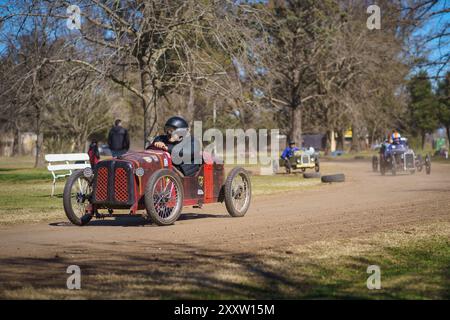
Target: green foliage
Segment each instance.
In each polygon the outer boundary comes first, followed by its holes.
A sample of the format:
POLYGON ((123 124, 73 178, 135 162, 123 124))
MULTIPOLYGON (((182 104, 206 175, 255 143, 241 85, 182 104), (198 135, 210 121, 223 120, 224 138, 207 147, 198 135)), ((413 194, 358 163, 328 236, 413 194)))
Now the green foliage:
POLYGON ((411 100, 409 104, 410 122, 410 127, 411 133, 417 136, 419 134, 423 136, 426 133, 431 133, 439 126, 438 113, 438 109, 439 105, 435 95, 432 89, 431 81, 428 79, 428 75, 425 71, 421 71, 409 81, 408 88, 411 100))
MULTIPOLYGON (((445 79, 438 83, 437 96, 439 107, 438 117, 441 124, 445 126, 449 131, 450 127, 450 71, 446 75, 445 79)), ((450 132, 447 132, 449 140, 450 140, 450 132)))

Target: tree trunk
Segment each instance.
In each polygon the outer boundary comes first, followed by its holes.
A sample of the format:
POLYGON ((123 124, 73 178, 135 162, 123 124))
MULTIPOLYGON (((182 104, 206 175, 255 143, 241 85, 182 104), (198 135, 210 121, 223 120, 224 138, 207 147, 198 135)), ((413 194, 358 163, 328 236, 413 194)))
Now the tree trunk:
POLYGON ((450 124, 447 124, 446 127, 447 139, 449 140, 447 141, 449 148, 450 146, 450 124))
POLYGON ((189 97, 187 105, 187 110, 188 122, 189 122, 191 126, 193 125, 194 117, 195 108, 194 110, 195 98, 195 90, 193 81, 191 80, 190 86, 189 89, 189 97))
POLYGON ((144 57, 138 57, 139 65, 140 76, 141 94, 142 94, 141 101, 141 106, 143 110, 144 117, 143 118, 144 136, 143 143, 145 149, 146 142, 151 133, 152 129, 154 125, 148 125, 153 122, 154 118, 152 115, 150 106, 152 102, 156 97, 154 96, 155 92, 151 92, 152 87, 152 83, 150 75, 150 71, 144 61, 144 57))
POLYGON ((336 131, 332 130, 330 132, 330 151, 332 152, 336 151, 336 147, 335 132, 336 131))
POLYGON ((21 154, 20 136, 21 134, 20 130, 17 125, 16 125, 14 129, 14 135, 13 146, 12 155, 15 156, 20 156, 21 154))
POLYGON ((359 140, 358 129, 356 125, 352 125, 352 137, 351 152, 356 153, 360 152, 360 142, 359 140))
POLYGON ((332 131, 328 130, 326 132, 325 138, 326 136, 325 143, 325 149, 324 151, 325 155, 329 155, 331 150, 331 139, 332 131))
POLYGON ((344 150, 345 137, 344 136, 344 130, 341 129, 337 131, 338 135, 336 149, 339 150, 344 150))
POLYGON ((298 66, 293 66, 293 85, 291 88, 290 102, 291 112, 291 131, 290 135, 292 140, 293 140, 297 143, 299 147, 303 147, 302 130, 302 104, 301 95, 298 89, 300 86, 300 82, 301 76, 300 71, 296 67, 298 66))
POLYGON ((42 165, 42 156, 41 158, 43 139, 43 135, 44 134, 41 133, 37 134, 36 145, 36 151, 34 168, 36 168, 42 165))
POLYGON ((75 148, 75 152, 85 152, 86 140, 87 140, 86 136, 88 136, 84 133, 80 133, 79 132, 78 137, 76 140, 75 148))
POLYGON ((421 133, 421 142, 422 150, 424 150, 425 146, 425 140, 426 134, 423 130, 421 133))
POLYGON ((41 165, 41 156, 43 140, 43 136, 41 132, 41 114, 40 110, 38 106, 35 106, 36 110, 36 128, 35 126, 37 138, 36 140, 35 151, 36 152, 35 157, 35 162, 34 167, 36 168, 41 165))
POLYGON ((148 125, 147 118, 148 120, 148 104, 145 99, 141 99, 141 105, 143 109, 143 129, 144 149, 145 147, 145 143, 148 138, 149 134, 148 125))
POLYGON ((376 131, 377 131, 376 127, 374 125, 374 128, 373 128, 369 137, 369 145, 370 147, 374 144, 375 140, 376 131))
POLYGON ((291 107, 291 122, 290 139, 296 142, 299 147, 303 146, 302 145, 302 114, 301 105, 296 105, 298 106, 291 107))

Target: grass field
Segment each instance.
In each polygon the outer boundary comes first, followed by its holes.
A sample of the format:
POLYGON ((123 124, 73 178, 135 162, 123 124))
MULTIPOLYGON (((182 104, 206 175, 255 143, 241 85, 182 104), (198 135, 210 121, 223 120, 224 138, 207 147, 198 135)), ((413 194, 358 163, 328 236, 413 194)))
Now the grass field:
MULTIPOLYGON (((28 222, 36 222, 49 220, 57 217, 61 218, 62 199, 59 194, 53 198, 50 197, 51 187, 51 174, 44 168, 40 168, 36 169, 32 168, 34 159, 27 157, 19 158, 0 158, 0 224, 10 224, 28 222)), ((61 193, 62 187, 61 182, 58 186, 59 193, 61 193)))
POLYGON ((262 252, 252 261, 249 257, 227 263, 227 268, 217 272, 217 277, 233 282, 239 290, 234 293, 216 290, 193 290, 172 298, 191 298, 244 299, 248 298, 265 299, 315 299, 320 298, 357 299, 450 299, 450 224, 441 224, 375 234, 368 238, 357 238, 334 241, 323 241, 304 246, 289 247, 282 251, 270 250, 262 252), (367 265, 378 265, 381 271, 381 289, 368 290, 367 285, 367 265))

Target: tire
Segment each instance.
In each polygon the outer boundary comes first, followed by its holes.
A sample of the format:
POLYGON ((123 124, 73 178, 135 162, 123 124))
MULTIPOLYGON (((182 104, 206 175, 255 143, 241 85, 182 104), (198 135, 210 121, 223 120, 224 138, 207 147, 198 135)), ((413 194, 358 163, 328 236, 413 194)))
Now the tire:
POLYGON ((75 170, 68 179, 65 185, 63 195, 63 204, 65 213, 70 222, 78 226, 83 226, 90 222, 93 216, 93 213, 86 213, 89 204, 89 198, 92 191, 92 178, 86 178, 83 173, 83 170, 75 170), (77 208, 73 207, 77 204, 77 208))
POLYGON ((377 156, 373 156, 372 159, 372 168, 373 172, 377 172, 378 170, 378 158, 377 156))
POLYGON ((316 160, 315 165, 315 172, 318 173, 320 172, 320 161, 318 160, 316 160))
POLYGON ((336 174, 332 175, 326 175, 321 177, 321 181, 324 183, 340 182, 344 182, 345 180, 345 175, 343 174, 336 174))
POLYGON ((384 158, 381 158, 380 156, 380 163, 379 161, 380 167, 380 173, 383 177, 385 175, 385 171, 386 171, 385 167, 385 163, 384 158))
POLYGON ((148 181, 145 191, 145 205, 147 213, 147 219, 159 226, 163 226, 172 225, 179 217, 181 213, 183 205, 184 195, 183 185, 178 175, 170 169, 160 169, 152 174, 152 175, 148 181))
POLYGON ((229 173, 224 185, 224 193, 225 203, 228 213, 233 217, 243 217, 246 213, 250 205, 251 199, 251 183, 249 175, 247 171, 240 167, 236 167, 229 173), (243 200, 243 204, 239 207, 235 200, 243 200), (234 181, 242 183, 238 185, 233 185, 234 181), (242 179, 239 182, 239 176, 242 179))
POLYGON ((393 176, 396 176, 397 170, 397 165, 395 156, 392 156, 391 159, 391 172, 393 176))
POLYGON ((421 155, 418 155, 416 161, 416 163, 417 171, 420 172, 423 170, 423 160, 421 155))
POLYGON ((429 175, 431 174, 431 158, 428 153, 425 158, 425 164, 426 174, 429 175))
POLYGON ((303 178, 307 179, 320 178, 321 176, 322 175, 318 172, 312 172, 310 173, 305 173, 303 174, 303 178))

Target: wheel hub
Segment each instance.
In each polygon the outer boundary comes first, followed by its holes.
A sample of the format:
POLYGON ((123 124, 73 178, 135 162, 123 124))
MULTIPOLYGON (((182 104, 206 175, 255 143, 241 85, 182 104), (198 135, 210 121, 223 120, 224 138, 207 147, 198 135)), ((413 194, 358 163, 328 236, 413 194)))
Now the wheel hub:
POLYGON ((235 190, 234 191, 234 198, 237 199, 241 199, 243 194, 243 188, 244 187, 240 186, 235 190))
POLYGON ((78 192, 76 197, 77 203, 84 203, 86 199, 86 197, 83 193, 79 192, 78 192))

